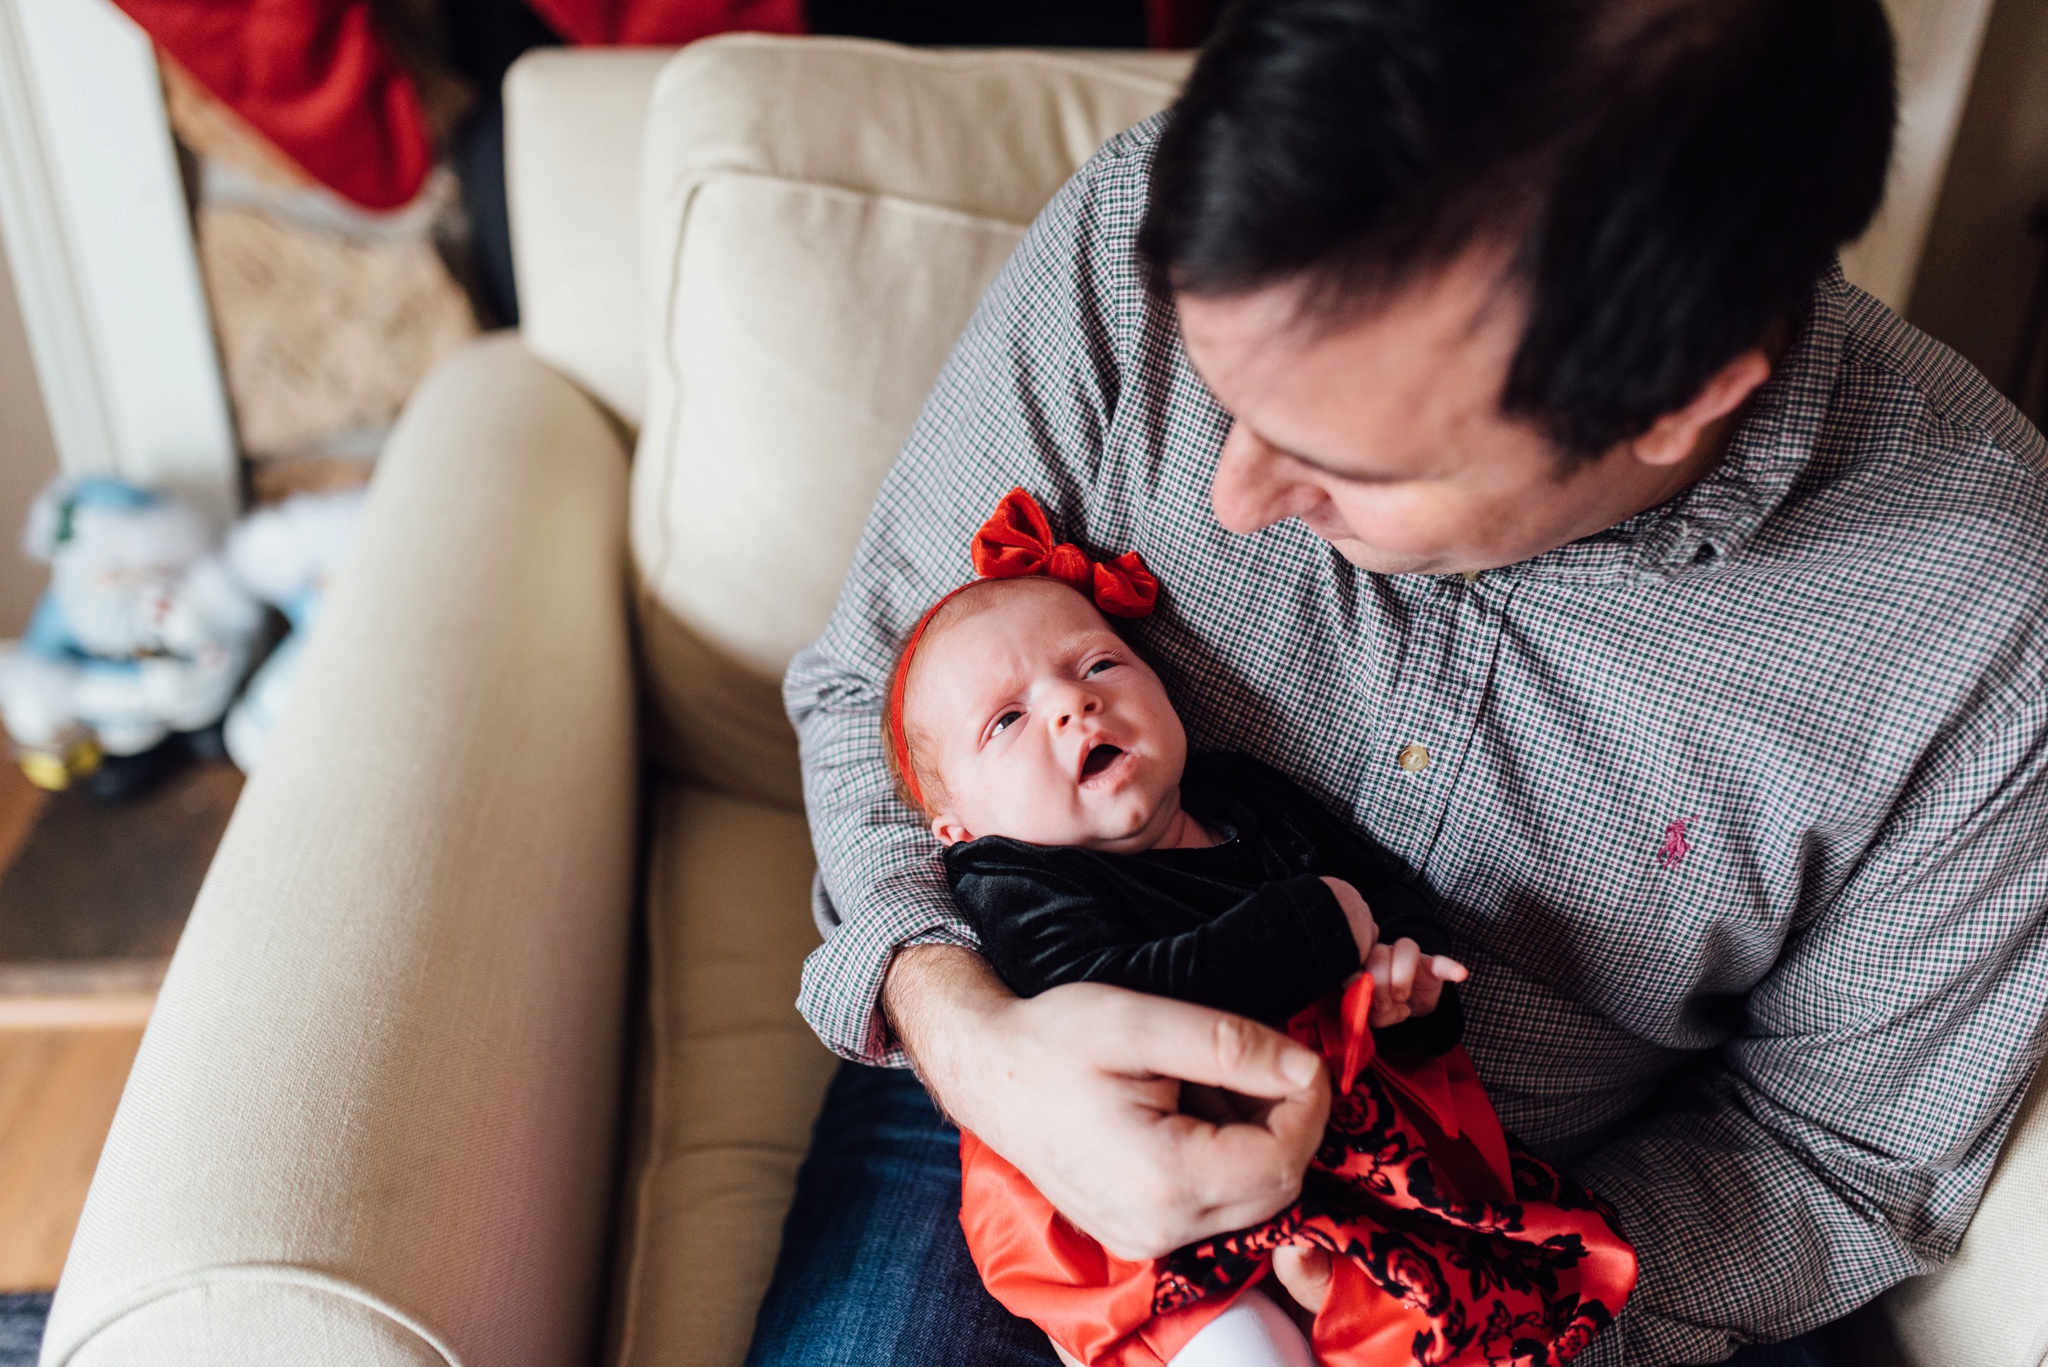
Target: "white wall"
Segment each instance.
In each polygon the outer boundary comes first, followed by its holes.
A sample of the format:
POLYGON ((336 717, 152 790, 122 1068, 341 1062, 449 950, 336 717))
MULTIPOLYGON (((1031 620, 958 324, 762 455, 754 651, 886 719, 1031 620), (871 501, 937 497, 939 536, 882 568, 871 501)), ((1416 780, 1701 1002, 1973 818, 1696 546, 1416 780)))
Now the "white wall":
POLYGON ((1910 319, 1956 349, 1998 383, 2007 383, 2021 331, 2022 315, 2043 260, 2043 245, 2027 233, 2026 220, 2031 205, 2048 197, 2048 4, 2041 0, 1997 0, 1911 304, 1910 319))
POLYGON ((43 566, 21 553, 19 543, 29 504, 38 490, 57 474, 57 458, 4 253, 0 246, 0 638, 19 636, 47 577, 43 566))
POLYGON ((1991 0, 1885 0, 1897 40, 1900 95, 1899 125, 1885 202, 1869 231, 1841 254, 1847 278, 1902 313, 1908 306, 1951 148, 1959 124, 1991 8, 1991 0))

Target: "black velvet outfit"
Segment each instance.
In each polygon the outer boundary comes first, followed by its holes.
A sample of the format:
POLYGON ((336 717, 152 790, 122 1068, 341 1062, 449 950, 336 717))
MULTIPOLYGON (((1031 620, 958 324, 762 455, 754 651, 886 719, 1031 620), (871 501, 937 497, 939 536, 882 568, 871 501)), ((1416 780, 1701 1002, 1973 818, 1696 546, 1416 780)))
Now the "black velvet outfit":
MULTIPOLYGON (((956 901, 979 931, 984 953, 1010 989, 1026 997, 1069 982, 1099 982, 1222 1009, 1277 1026, 1341 985, 1361 967, 1356 944, 1339 903, 1320 877, 1333 876, 1356 886, 1374 914, 1382 944, 1413 937, 1426 953, 1441 952, 1442 935, 1394 860, 1348 828, 1288 778, 1256 760, 1232 753, 1190 756, 1181 788, 1182 807, 1223 842, 1213 847, 1118 854, 987 837, 949 847, 943 858, 956 901)), ((1454 1048, 1462 1035, 1462 1014, 1454 988, 1447 986, 1437 1011, 1375 1033, 1380 1048, 1432 1056, 1454 1048)))

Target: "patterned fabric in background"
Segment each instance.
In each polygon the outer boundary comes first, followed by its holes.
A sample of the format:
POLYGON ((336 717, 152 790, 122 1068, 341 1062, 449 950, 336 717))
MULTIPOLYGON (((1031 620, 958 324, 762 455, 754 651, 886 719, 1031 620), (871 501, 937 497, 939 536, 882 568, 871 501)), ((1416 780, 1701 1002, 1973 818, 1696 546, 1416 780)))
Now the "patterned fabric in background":
POLYGON ((800 1007, 829 1046, 850 1057, 901 1062, 875 1011, 884 971, 899 945, 974 942, 950 902, 930 834, 890 791, 878 716, 896 645, 924 606, 969 575, 962 548, 998 496, 1021 483, 1084 548, 1137 549, 1162 583, 1160 610, 1131 629, 1187 721, 1192 749, 1244 751, 1275 765, 1392 850, 1437 897, 1454 949, 1470 966, 1466 1044, 1506 1128, 1613 1204, 1643 1263, 1635 1299, 1582 1362, 1714 1362, 1744 1338, 1787 1338, 1828 1322, 1955 1250, 2040 1055, 2048 953, 2048 448, 1979 374, 1832 272, 1816 286, 1795 345, 1757 396, 1721 466, 1676 499, 1584 540, 1478 577, 1367 575, 1296 523, 1235 537, 1213 520, 1207 488, 1229 422, 1186 363, 1169 303, 1151 290, 1133 250, 1159 119, 1113 141, 1056 197, 997 280, 950 360, 877 504, 827 633, 792 664, 785 695, 800 732, 828 940, 808 962, 800 1007))
POLYGON ((174 134, 193 157, 195 242, 241 448, 256 464, 251 476, 261 499, 278 476, 289 474, 293 489, 307 489, 317 463, 339 483, 361 482, 405 400, 432 366, 478 334, 478 318, 439 250, 459 216, 454 182, 443 171, 403 213, 361 214, 325 193, 174 63, 163 66, 167 110, 174 134))

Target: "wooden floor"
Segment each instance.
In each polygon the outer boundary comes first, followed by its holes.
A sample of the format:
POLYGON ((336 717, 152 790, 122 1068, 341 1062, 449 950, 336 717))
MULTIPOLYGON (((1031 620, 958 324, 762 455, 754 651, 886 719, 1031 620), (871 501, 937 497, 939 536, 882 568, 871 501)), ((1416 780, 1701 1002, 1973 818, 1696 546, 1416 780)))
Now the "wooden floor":
POLYGON ((142 1034, 139 1028, 74 1030, 0 1029, 0 1293, 54 1288, 102 1145, 142 1034))
MULTIPOLYGON (((50 990, 23 990, 20 969, 0 967, 0 1095, 0 1293, 49 1290, 55 1287, 106 1134, 139 1044, 160 966, 137 960, 134 983, 105 981, 106 970, 80 975, 54 970, 50 990)), ((25 908, 37 915, 74 917, 83 921, 134 920, 138 879, 187 907, 239 787, 239 776, 197 770, 173 782, 162 794, 122 808, 91 810, 70 792, 53 798, 28 784, 13 764, 0 760, 0 900, 11 915, 6 931, 18 933, 25 908)), ((150 920, 137 940, 148 953, 167 952, 183 913, 161 925, 150 920)))
MULTIPOLYGON (((66 1030, 0 1027, 0 1292, 47 1290, 55 1285, 94 1167, 140 1038, 140 1028, 66 1030)), ((10 866, 47 801, 47 795, 26 782, 13 765, 0 762, 0 870, 10 866)))

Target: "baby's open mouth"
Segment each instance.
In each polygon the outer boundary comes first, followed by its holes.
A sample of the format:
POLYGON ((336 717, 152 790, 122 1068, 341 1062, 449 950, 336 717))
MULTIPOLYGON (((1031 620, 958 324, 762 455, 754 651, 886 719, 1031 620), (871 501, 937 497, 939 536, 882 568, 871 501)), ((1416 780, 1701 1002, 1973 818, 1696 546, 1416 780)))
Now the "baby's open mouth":
POLYGON ((1081 770, 1081 777, 1084 781, 1103 772, 1125 753, 1120 747, 1106 743, 1093 746, 1085 757, 1081 770))

